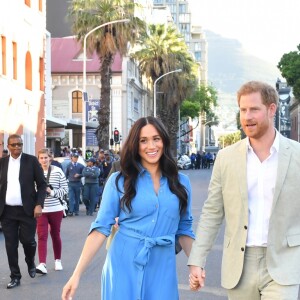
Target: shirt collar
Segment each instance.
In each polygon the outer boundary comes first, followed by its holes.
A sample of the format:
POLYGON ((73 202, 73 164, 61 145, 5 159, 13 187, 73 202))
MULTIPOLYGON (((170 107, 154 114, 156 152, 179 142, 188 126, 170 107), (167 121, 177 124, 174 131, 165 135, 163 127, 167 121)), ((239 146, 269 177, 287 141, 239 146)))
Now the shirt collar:
MULTIPOLYGON (((275 131, 275 138, 272 145, 270 149, 270 153, 273 153, 274 151, 278 152, 279 150, 279 133, 276 128, 275 131)), ((246 145, 248 150, 252 150, 253 152, 253 149, 250 143, 249 137, 246 137, 246 145)))
POLYGON ((14 158, 10 155, 9 158, 9 160, 14 161, 20 161, 21 160, 22 152, 21 153, 19 156, 20 157, 14 158))

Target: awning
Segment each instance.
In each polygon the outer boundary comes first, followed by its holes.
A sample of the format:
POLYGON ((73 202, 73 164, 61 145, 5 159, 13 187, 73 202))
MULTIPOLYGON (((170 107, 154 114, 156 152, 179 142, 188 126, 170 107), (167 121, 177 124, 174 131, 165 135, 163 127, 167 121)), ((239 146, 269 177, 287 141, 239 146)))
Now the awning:
MULTIPOLYGON (((73 119, 66 120, 57 118, 52 116, 47 116, 46 119, 46 124, 47 128, 56 128, 75 129, 82 129, 82 122, 81 120, 73 119)), ((96 122, 86 122, 86 129, 95 129, 98 127, 98 123, 96 122)))
MULTIPOLYGON (((81 129, 82 127, 82 122, 83 121, 79 120, 69 119, 71 120, 67 120, 67 124, 65 128, 66 129, 81 129)), ((96 129, 98 127, 98 123, 96 122, 86 122, 86 129, 96 129)))
POLYGON ((65 128, 63 127, 67 126, 67 122, 65 120, 61 119, 51 116, 46 116, 46 124, 47 128, 65 128))

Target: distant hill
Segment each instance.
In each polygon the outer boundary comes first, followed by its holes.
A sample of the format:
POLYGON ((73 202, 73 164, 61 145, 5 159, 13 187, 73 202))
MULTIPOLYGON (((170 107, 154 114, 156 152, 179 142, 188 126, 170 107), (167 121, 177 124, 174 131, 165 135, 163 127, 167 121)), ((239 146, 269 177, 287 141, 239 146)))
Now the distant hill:
POLYGON ((219 103, 222 113, 223 121, 228 125, 224 127, 236 124, 235 118, 235 114, 238 109, 236 101, 236 92, 243 83, 252 80, 260 80, 269 83, 275 87, 275 83, 278 77, 280 77, 280 73, 277 67, 265 61, 250 54, 244 49, 239 41, 234 39, 225 38, 211 31, 205 31, 208 47, 208 82, 214 86, 218 90, 219 98, 219 103))

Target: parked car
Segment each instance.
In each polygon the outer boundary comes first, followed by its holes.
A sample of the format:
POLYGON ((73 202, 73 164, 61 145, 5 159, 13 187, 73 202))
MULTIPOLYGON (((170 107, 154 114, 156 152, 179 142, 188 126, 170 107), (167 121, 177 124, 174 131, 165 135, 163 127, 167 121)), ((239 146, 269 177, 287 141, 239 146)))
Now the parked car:
POLYGON ((179 157, 177 161, 177 165, 179 169, 186 170, 191 168, 192 167, 191 160, 187 155, 183 155, 179 156, 179 157))

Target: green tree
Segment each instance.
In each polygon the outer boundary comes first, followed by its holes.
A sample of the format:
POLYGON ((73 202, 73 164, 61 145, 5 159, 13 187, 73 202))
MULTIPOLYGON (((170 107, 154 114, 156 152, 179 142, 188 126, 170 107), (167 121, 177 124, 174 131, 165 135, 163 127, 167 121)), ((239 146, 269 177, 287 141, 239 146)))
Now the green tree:
POLYGON ((242 132, 238 131, 233 133, 222 135, 220 136, 218 140, 221 147, 222 148, 224 148, 237 142, 240 140, 241 140, 241 133, 242 132))
POLYGON ((150 24, 145 32, 141 34, 137 42, 138 44, 137 49, 131 56, 138 60, 140 68, 147 78, 151 79, 153 84, 157 79, 164 74, 178 69, 182 69, 182 73, 172 73, 162 78, 156 83, 157 87, 157 115, 164 123, 170 135, 171 141, 171 149, 175 157, 177 150, 177 139, 179 112, 179 108, 182 101, 195 89, 196 83, 197 65, 191 56, 183 39, 176 27, 170 25, 166 26, 162 24, 150 24))
POLYGON ((238 111, 236 115, 237 128, 240 130, 241 134, 241 139, 245 138, 246 136, 241 125, 240 120, 240 111, 238 111))
POLYGON ((211 85, 200 85, 190 97, 183 101, 181 105, 180 110, 181 117, 189 117, 194 118, 199 116, 199 112, 202 115, 206 115, 206 120, 207 119, 211 119, 216 117, 213 112, 214 108, 218 105, 218 94, 216 89, 211 85), (195 109, 194 111, 191 109, 195 109), (207 118, 209 116, 211 118, 207 118))
POLYGON ((96 131, 99 148, 108 148, 109 144, 110 105, 111 93, 111 77, 112 75, 111 68, 116 52, 123 56, 127 54, 128 48, 128 43, 134 44, 139 30, 143 29, 144 25, 141 20, 134 16, 134 11, 136 7, 133 1, 129 0, 70 0, 68 15, 72 22, 72 29, 78 40, 83 44, 84 38, 89 31, 102 24, 113 21, 124 19, 129 19, 130 23, 117 23, 106 26, 97 30, 88 37, 87 42, 87 46, 90 53, 96 51, 99 57, 101 63, 100 72, 101 77, 100 106, 98 112, 98 120, 99 124, 96 131))
POLYGON ((198 117, 198 122, 195 128, 191 129, 192 130, 196 128, 199 124, 199 116, 200 114, 202 123, 201 134, 201 144, 200 146, 204 147, 204 142, 203 140, 205 132, 205 128, 204 124, 209 122, 208 126, 216 125, 220 124, 218 118, 214 112, 214 108, 219 104, 217 103, 218 97, 217 90, 213 86, 209 85, 200 85, 192 95, 192 96, 183 101, 180 108, 180 114, 182 118, 186 117, 190 117, 193 119, 198 117))
POLYGON ((300 101, 300 43, 297 47, 298 51, 292 51, 283 55, 277 66, 281 72, 281 74, 286 80, 289 86, 293 87, 293 92, 296 98, 300 101))

